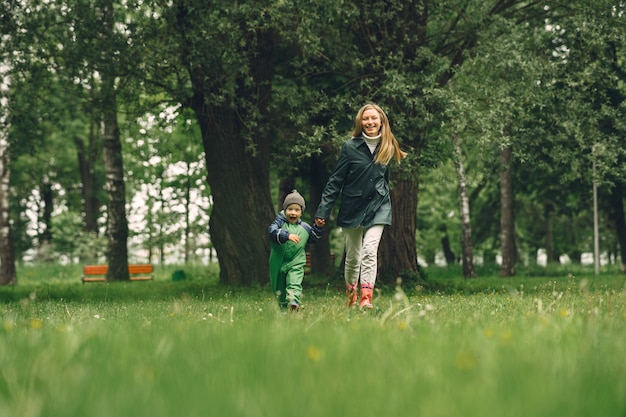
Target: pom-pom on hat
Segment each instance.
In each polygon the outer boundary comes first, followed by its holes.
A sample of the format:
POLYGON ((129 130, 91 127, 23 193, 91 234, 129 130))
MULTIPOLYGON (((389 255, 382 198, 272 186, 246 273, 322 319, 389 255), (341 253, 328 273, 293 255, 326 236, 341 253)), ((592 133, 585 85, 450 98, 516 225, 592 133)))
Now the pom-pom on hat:
POLYGON ((293 204, 297 204, 301 206, 302 210, 306 209, 305 208, 305 201, 301 194, 298 193, 296 189, 295 188, 292 192, 285 197, 283 205, 283 210, 285 210, 289 205, 293 204))

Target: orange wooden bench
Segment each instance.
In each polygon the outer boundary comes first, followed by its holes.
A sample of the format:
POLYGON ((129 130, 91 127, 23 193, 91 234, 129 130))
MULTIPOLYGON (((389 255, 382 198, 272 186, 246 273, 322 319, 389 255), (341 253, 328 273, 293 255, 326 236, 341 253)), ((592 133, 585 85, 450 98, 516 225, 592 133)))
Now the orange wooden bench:
MULTIPOLYGON (((105 282, 108 269, 108 265, 85 265, 83 268, 82 282, 105 282)), ((152 264, 129 264, 128 269, 131 281, 145 281, 154 279, 154 268, 152 264)))

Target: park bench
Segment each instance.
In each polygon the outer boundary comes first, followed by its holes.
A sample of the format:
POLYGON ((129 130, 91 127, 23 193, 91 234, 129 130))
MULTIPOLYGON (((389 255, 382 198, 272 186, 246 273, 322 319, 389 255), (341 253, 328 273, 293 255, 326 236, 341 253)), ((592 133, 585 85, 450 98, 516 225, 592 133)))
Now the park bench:
MULTIPOLYGON (((108 265, 85 265, 83 268, 82 282, 105 282, 108 269, 108 265)), ((131 281, 145 281, 154 279, 154 268, 152 264, 129 264, 128 269, 131 281)))

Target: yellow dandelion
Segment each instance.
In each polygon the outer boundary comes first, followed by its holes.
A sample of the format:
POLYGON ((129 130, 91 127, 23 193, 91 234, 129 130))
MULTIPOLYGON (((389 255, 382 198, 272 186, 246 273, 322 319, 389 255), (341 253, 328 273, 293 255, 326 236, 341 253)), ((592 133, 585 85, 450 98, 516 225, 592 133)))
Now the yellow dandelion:
POLYGON ((3 330, 7 332, 9 332, 13 330, 15 326, 15 324, 13 321, 9 320, 4 320, 3 323, 3 330))
POLYGON ((560 316, 563 317, 568 317, 569 315, 569 311, 565 308, 564 308, 560 310, 560 316))
POLYGON ((41 319, 35 318, 37 319, 32 319, 30 322, 30 327, 33 329, 38 330, 42 328, 43 327, 43 323, 41 319))
POLYGON ((315 362, 319 361, 323 354, 322 350, 319 348, 315 346, 312 345, 307 348, 306 352, 307 356, 311 361, 315 362))
POLYGON ((490 328, 488 328, 484 330, 484 336, 488 338, 492 338, 494 334, 493 330, 490 328))

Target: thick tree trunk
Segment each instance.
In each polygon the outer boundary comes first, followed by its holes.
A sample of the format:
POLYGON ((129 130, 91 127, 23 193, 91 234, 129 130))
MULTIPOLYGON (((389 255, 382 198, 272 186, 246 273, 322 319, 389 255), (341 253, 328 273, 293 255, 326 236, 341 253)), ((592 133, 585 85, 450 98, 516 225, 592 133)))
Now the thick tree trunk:
POLYGON ((0 109, 0 209, 0 285, 11 285, 17 283, 15 264, 15 257, 13 243, 11 235, 11 227, 9 213, 10 164, 7 120, 5 103, 3 103, 0 109))
POLYGON ((267 262, 269 254, 269 240, 267 236, 267 228, 275 215, 269 191, 269 164, 265 153, 251 155, 241 134, 243 128, 235 111, 226 106, 219 108, 211 108, 209 113, 204 112, 205 106, 195 107, 200 122, 207 167, 207 179, 212 191, 213 205, 209 225, 213 245, 217 252, 220 268, 220 283, 225 284, 248 285, 269 283, 269 274, 267 262))
POLYGON ((455 158, 457 170, 460 209, 461 225, 462 266, 464 278, 475 278, 476 276, 473 260, 473 246, 471 232, 471 222, 469 198, 467 190, 467 184, 460 141, 460 136, 454 135, 455 154, 455 158))
POLYGON ((379 279, 385 283, 393 283, 400 274, 408 271, 417 272, 417 252, 415 239, 418 187, 418 179, 401 179, 394 182, 394 186, 391 191, 393 221, 391 226, 385 228, 379 249, 379 279))
POLYGON ((512 277, 515 273, 515 243, 514 228, 513 205, 512 175, 511 170, 512 150, 510 146, 501 149, 500 163, 501 219, 500 218, 501 236, 501 251, 502 261, 500 273, 500 277, 512 277))
POLYGON ((241 23, 250 43, 247 47, 255 53, 240 52, 248 55, 248 72, 232 79, 236 86, 235 98, 231 98, 222 85, 214 84, 209 73, 215 69, 194 65, 198 59, 190 55, 189 45, 198 42, 197 38, 187 37, 187 29, 196 25, 194 18, 196 11, 188 9, 185 3, 179 2, 176 25, 183 37, 182 56, 187 64, 194 93, 190 105, 197 117, 201 131, 207 169, 207 180, 211 190, 213 203, 209 225, 212 243, 217 253, 220 267, 220 283, 240 285, 267 284, 269 280, 269 242, 267 230, 275 215, 270 193, 269 176, 269 166, 270 136, 267 128, 268 106, 271 99, 271 82, 273 75, 273 64, 272 60, 275 34, 261 28, 249 29, 245 21, 241 23), (215 96, 226 96, 224 100, 216 102, 215 96))
MULTIPOLYGON (((102 81, 102 89, 101 93, 104 129, 103 142, 103 149, 106 178, 106 186, 108 194, 108 231, 109 237, 107 258, 108 264, 107 281, 129 281, 128 264, 128 250, 127 246, 128 234, 128 225, 126 213, 125 185, 121 142, 117 116, 117 107, 115 83, 114 57, 110 55, 101 73, 102 81)), ((114 15, 113 10, 113 4, 111 0, 106 0, 102 10, 104 30, 108 37, 113 38, 114 15)))
POLYGON ((107 110, 104 129, 104 157, 108 197, 108 251, 107 256, 108 266, 107 281, 118 281, 129 280, 128 267, 128 252, 127 248, 128 226, 125 208, 126 204, 122 152, 115 110, 107 110))

